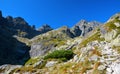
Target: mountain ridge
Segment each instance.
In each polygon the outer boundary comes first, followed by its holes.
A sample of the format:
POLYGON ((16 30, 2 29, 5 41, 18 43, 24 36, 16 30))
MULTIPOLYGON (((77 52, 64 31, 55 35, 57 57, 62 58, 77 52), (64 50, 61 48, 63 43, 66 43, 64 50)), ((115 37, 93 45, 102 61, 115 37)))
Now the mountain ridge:
MULTIPOLYGON (((14 40, 13 39, 17 40, 18 42, 14 43, 16 44, 14 49, 17 49, 18 52, 22 52, 22 54, 18 54, 18 58, 19 58, 20 62, 24 63, 23 67, 21 64, 15 65, 14 64, 8 65, 4 65, 0 66, 0 73, 10 73, 12 74, 17 73, 21 73, 26 74, 24 73, 44 74, 48 73, 49 74, 76 74, 119 74, 120 68, 119 60, 120 52, 120 18, 119 14, 115 14, 106 22, 103 24, 96 22, 88 22, 84 20, 82 20, 76 24, 71 28, 69 28, 66 26, 59 28, 55 30, 53 29, 48 25, 47 24, 40 28, 40 30, 46 31, 45 33, 39 34, 30 39, 23 36, 16 35, 16 36, 13 35, 11 29, 9 33, 9 28, 5 26, 1 25, 1 23, 5 25, 5 22, 0 21, 0 28, 1 29, 0 33, 1 33, 0 37, 2 42, 0 45, 4 46, 6 42, 7 43, 13 44, 14 40), (6 41, 6 38, 1 37, 4 36, 8 38, 11 38, 11 40, 6 41), (4 32, 9 34, 11 35, 8 36, 2 32, 4 32), (46 30, 42 29, 44 28, 47 27, 47 29, 46 30), (20 55, 25 55, 24 57, 19 56, 20 55), (21 60, 23 58, 24 62, 21 60), (69 57, 69 59, 67 58, 65 57, 69 57), (5 27, 3 28, 1 28, 1 27, 5 27), (28 49, 28 50, 25 49, 29 48, 28 49), (24 54, 28 53, 27 54, 27 55, 24 54), (25 44, 20 44, 23 43, 25 44)), ((21 22, 19 23, 26 24, 26 22, 25 22, 21 22)), ((9 17, 9 20, 11 20, 11 17, 9 17)), ((13 50, 12 47, 10 50, 14 51, 13 50)), ((2 17, 3 18, 2 20, 6 19, 2 17)), ((0 60, 4 60, 3 58, 0 60)), ((11 55, 10 53, 7 54, 11 55)), ((3 49, 5 48, 0 48, 3 49)))

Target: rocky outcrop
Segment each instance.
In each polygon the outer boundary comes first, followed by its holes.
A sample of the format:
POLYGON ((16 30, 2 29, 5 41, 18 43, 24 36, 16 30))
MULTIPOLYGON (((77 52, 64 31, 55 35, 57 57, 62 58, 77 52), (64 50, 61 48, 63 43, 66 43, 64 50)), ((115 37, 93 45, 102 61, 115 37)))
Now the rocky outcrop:
POLYGON ((75 36, 84 36, 89 32, 91 31, 96 27, 102 24, 100 23, 95 21, 91 22, 87 22, 86 20, 82 20, 76 24, 73 28, 74 29, 72 29, 75 36))
MULTIPOLYGON (((47 41, 41 41, 41 42, 33 44, 34 45, 31 45, 30 53, 30 57, 36 57, 44 55, 49 51, 53 49, 54 49, 54 44, 47 44, 47 41)), ((49 40, 48 41, 49 43, 49 40)))
POLYGON ((76 37, 81 35, 82 34, 82 30, 78 27, 80 26, 74 26, 72 31, 73 31, 74 36, 76 37))
MULTIPOLYGON (((18 64, 23 65, 26 61, 27 60, 30 58, 29 53, 26 53, 29 51, 29 47, 25 45, 27 44, 20 42, 15 38, 13 37, 14 33, 14 29, 12 29, 13 25, 12 22, 8 21, 7 20, 7 19, 1 16, 0 19, 0 58, 1 62, 0 60, 0 65, 7 64, 17 65, 18 64)), ((12 20, 12 17, 8 17, 9 20, 12 20)))
POLYGON ((12 69, 13 71, 14 69, 22 67, 21 65, 11 65, 8 64, 0 66, 0 71, 1 69, 0 73, 3 74, 8 74, 12 73, 12 69))
POLYGON ((45 66, 48 67, 54 66, 57 62, 58 61, 48 61, 45 66))
POLYGON ((45 33, 49 31, 54 30, 48 25, 46 24, 44 25, 37 30, 41 33, 45 33))
POLYGON ((112 30, 112 31, 105 34, 104 35, 105 40, 110 42, 112 40, 116 37, 117 33, 117 31, 116 30, 112 30))
POLYGON ((110 22, 114 20, 115 19, 119 19, 120 21, 120 13, 118 13, 116 14, 111 17, 110 18, 107 22, 110 22))
POLYGON ((23 18, 19 17, 14 18, 10 16, 7 16, 6 18, 7 22, 7 26, 9 30, 14 34, 12 35, 18 35, 16 36, 22 37, 31 38, 41 33, 39 32, 33 28, 31 28, 33 27, 29 25, 23 18))

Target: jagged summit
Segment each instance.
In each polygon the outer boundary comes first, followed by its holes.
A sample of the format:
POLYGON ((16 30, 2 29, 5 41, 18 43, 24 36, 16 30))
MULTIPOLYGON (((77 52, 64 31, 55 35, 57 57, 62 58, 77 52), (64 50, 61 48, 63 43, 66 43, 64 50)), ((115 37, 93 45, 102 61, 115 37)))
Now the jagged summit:
POLYGON ((51 74, 119 74, 120 72, 120 20, 120 13, 118 13, 111 17, 109 21, 104 24, 94 21, 89 22, 85 20, 80 21, 71 28, 69 28, 66 26, 64 26, 55 30, 53 30, 50 26, 46 24, 37 30, 33 29, 24 19, 20 17, 14 18, 10 16, 6 17, 7 18, 1 17, 0 24, 0 66, 0 73, 7 74, 20 73, 25 74, 27 73, 32 74, 30 73, 37 74, 37 73, 44 74, 48 73, 51 74), (32 35, 33 38, 29 39, 28 38, 32 35), (8 64, 12 64, 13 65, 8 65, 8 64), (36 34, 34 35, 31 34, 36 34))
POLYGON ((12 16, 8 16, 5 18, 9 21, 13 21, 13 17, 12 16))
POLYGON ((15 22, 15 24, 18 24, 25 25, 23 24, 28 25, 28 23, 21 17, 17 17, 13 19, 13 22, 15 22))
POLYGON ((49 31, 54 30, 47 24, 45 24, 39 28, 38 31, 42 32, 40 33, 45 33, 49 31))
POLYGON ((86 20, 82 20, 80 21, 76 24, 75 25, 72 29, 75 35, 78 36, 85 36, 88 32, 92 31, 95 27, 100 25, 102 24, 96 21, 87 22, 86 20))

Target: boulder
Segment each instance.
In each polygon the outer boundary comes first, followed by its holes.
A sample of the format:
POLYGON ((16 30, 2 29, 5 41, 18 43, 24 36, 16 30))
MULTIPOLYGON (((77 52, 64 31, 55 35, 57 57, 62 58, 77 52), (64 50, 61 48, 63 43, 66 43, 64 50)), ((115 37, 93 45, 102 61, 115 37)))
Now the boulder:
POLYGON ((117 26, 115 27, 120 27, 120 23, 117 22, 113 23, 117 26))
POLYGON ((48 61, 45 66, 45 67, 49 67, 53 66, 58 62, 56 61, 48 61))
POLYGON ((29 50, 30 54, 31 57, 36 57, 41 56, 45 54, 50 50, 54 49, 54 44, 50 44, 46 45, 45 43, 48 43, 45 41, 46 42, 42 41, 41 42, 33 44, 31 47, 30 52, 29 50))

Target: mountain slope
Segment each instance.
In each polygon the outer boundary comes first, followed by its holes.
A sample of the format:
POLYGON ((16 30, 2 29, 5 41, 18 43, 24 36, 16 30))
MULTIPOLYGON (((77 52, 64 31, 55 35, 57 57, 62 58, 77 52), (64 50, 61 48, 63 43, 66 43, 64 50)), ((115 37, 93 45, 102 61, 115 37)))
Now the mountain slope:
MULTIPOLYGON (((25 72, 34 73, 38 73, 43 74, 47 73, 52 74, 88 74, 119 74, 120 70, 120 63, 119 65, 120 59, 119 61, 120 55, 120 43, 119 45, 120 37, 119 39, 120 35, 120 19, 119 14, 115 15, 115 17, 112 17, 112 20, 107 22, 103 25, 99 27, 95 28, 95 30, 93 30, 86 36, 88 37, 77 37, 73 39, 69 37, 65 43, 66 44, 61 45, 61 47, 64 46, 68 47, 72 46, 74 47, 68 48, 70 49, 64 48, 62 49, 68 50, 72 50, 74 53, 75 54, 73 58, 67 61, 62 61, 62 63, 58 57, 58 59, 54 58, 48 59, 44 59, 44 56, 42 57, 33 58, 27 62, 25 66, 18 69, 16 69, 12 72, 19 73, 17 72, 27 73, 25 72), (27 71, 26 69, 27 67, 27 71)), ((46 33, 48 38, 49 34, 46 33)), ((56 41, 59 43, 61 43, 62 42, 56 41)), ((51 42, 49 41, 48 41, 46 42, 51 42)), ((41 35, 40 37, 42 37, 41 35)), ((57 48, 59 48, 58 46, 57 48)), ((52 54, 52 51, 51 52, 52 54)))
MULTIPOLYGON (((43 74, 119 74, 120 72, 120 59, 119 61, 120 55, 120 13, 117 13, 108 20, 107 22, 102 25, 99 24, 101 23, 93 22, 87 22, 84 20, 83 20, 77 24, 72 28, 69 28, 65 26, 55 30, 49 29, 50 27, 46 25, 39 29, 41 29, 46 26, 49 27, 45 30, 52 30, 50 31, 36 36, 31 39, 28 39, 20 37, 16 37, 19 41, 24 42, 28 47, 29 45, 30 49, 29 53, 30 59, 26 62, 24 66, 18 66, 4 65, 0 67, 0 72, 3 73, 9 73, 13 74, 15 73, 19 73, 26 74, 24 73, 43 74)), ((1 30, 6 32, 6 27, 2 29, 0 25, 1 30)), ((2 37, 2 36, 6 36, 6 34, 4 35, 1 31, 1 39, 2 37)), ((4 37, 2 42, 4 43, 5 40, 4 37)), ((6 22, 2 22, 2 24, 4 23, 6 22)), ((11 33, 10 31, 9 35, 11 33)), ((19 49, 21 47, 20 45, 19 49)), ((9 39, 8 42, 9 44, 9 39)), ((13 41, 15 40, 10 40, 13 41)))

